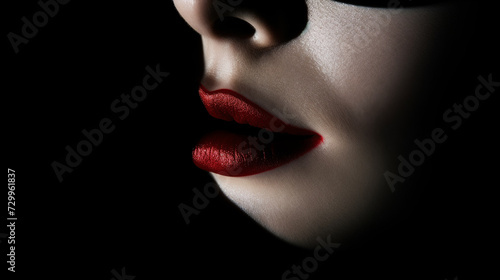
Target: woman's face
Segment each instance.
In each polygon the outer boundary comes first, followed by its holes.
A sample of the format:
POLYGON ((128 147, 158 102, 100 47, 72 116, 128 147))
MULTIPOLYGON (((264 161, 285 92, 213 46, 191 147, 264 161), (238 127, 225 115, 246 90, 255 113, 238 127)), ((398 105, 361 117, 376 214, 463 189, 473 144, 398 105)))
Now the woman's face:
MULTIPOLYGON (((425 114, 426 110, 421 101, 433 94, 432 86, 447 70, 444 57, 451 60, 461 37, 456 35, 464 22, 459 3, 442 3, 408 8, 403 1, 387 1, 385 7, 368 7, 329 0, 289 1, 261 1, 173 0, 178 12, 202 37, 204 57, 204 73, 201 83, 206 89, 201 91, 203 102, 212 116, 238 121, 238 114, 250 114, 263 110, 292 128, 299 128, 299 133, 290 132, 287 149, 296 156, 273 159, 274 154, 286 153, 282 142, 271 143, 282 131, 267 128, 266 138, 254 145, 253 154, 245 153, 251 146, 247 143, 229 149, 220 135, 202 141, 193 154, 197 165, 211 172, 223 192, 249 215, 276 235, 292 243, 303 246, 314 246, 317 238, 331 235, 332 240, 342 241, 349 235, 376 220, 376 214, 392 194, 384 175, 395 163, 405 144, 414 140, 415 117, 425 114), (311 137, 317 141, 304 148, 297 148, 292 145, 302 145, 311 137), (239 173, 221 172, 225 164, 234 167, 239 173), (218 89, 231 89, 230 93, 218 89)), ((238 122, 254 124, 246 119, 238 122)))

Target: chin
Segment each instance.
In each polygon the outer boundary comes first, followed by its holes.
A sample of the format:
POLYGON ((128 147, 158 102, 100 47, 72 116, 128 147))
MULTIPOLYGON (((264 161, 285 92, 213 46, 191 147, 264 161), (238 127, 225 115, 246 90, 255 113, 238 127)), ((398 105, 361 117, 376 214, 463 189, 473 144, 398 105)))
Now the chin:
POLYGON ((353 142, 326 141, 309 153, 290 163, 264 173, 242 177, 235 177, 213 174, 214 178, 226 196, 257 222, 272 233, 290 243, 302 247, 311 248, 317 245, 316 239, 330 237, 332 242, 341 243, 348 242, 361 231, 371 227, 381 216, 383 201, 388 199, 391 193, 381 175, 383 171, 378 167, 376 155, 366 152, 367 147, 356 146, 353 142))

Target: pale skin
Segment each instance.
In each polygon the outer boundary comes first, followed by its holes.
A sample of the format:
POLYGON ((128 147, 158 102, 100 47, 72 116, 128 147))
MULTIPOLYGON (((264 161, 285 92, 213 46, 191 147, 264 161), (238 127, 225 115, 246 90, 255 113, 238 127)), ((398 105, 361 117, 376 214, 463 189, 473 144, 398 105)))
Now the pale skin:
POLYGON ((274 234, 291 243, 307 247, 315 246, 317 237, 332 236, 332 240, 342 242, 352 234, 375 221, 384 205, 393 198, 383 174, 392 164, 404 145, 413 138, 411 131, 419 115, 426 113, 425 107, 418 104, 432 92, 432 80, 448 67, 443 64, 444 58, 453 58, 460 45, 459 30, 468 24, 465 10, 470 9, 467 4, 447 3, 404 9, 375 8, 351 5, 329 0, 316 0, 304 1, 307 8, 307 25, 292 39, 279 37, 280 30, 261 19, 259 9, 246 9, 243 5, 224 15, 248 22, 256 31, 250 38, 216 34, 213 23, 220 20, 214 9, 212 0, 173 0, 181 16, 202 36, 205 69, 201 83, 209 89, 229 88, 238 92, 281 119, 296 126, 312 130, 323 136, 324 142, 309 153, 290 163, 267 172, 245 177, 230 177, 213 175, 224 194, 254 219, 274 234))

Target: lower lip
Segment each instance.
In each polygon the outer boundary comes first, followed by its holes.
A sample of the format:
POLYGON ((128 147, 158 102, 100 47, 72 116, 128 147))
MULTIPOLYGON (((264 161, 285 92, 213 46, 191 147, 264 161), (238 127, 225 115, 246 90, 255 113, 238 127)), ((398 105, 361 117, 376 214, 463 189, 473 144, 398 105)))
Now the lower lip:
POLYGON ((273 132, 262 128, 256 135, 248 135, 240 134, 224 131, 215 131, 204 136, 198 143, 193 151, 193 160, 196 166, 207 171, 226 176, 237 177, 253 175, 271 170, 284 165, 295 160, 313 149, 322 142, 322 138, 319 134, 300 135, 296 135, 273 132))

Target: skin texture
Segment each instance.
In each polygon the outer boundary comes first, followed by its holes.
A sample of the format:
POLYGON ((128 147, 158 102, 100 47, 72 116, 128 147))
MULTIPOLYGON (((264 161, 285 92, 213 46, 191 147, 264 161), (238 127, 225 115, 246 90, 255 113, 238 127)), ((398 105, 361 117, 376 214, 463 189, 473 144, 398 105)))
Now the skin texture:
MULTIPOLYGON (((323 136, 324 142, 314 150, 295 161, 270 171, 246 177, 227 177, 214 174, 214 178, 226 196, 250 216, 274 234, 294 244, 308 247, 316 245, 316 238, 331 235, 333 241, 343 242, 350 236, 377 221, 393 198, 383 174, 390 169, 405 145, 412 141, 421 116, 426 114, 425 101, 434 98, 434 85, 448 69, 446 64, 460 52, 461 38, 458 31, 468 24, 463 12, 465 4, 445 3, 419 7, 393 9, 366 7, 325 0, 295 1, 297 9, 306 9, 306 25, 292 25, 297 30, 286 30, 288 25, 268 19, 270 13, 265 7, 240 5, 224 14, 225 20, 221 22, 212 1, 192 0, 173 0, 181 16, 202 36, 205 69, 201 83, 210 90, 224 88, 235 90, 277 117, 293 125, 314 131, 323 136), (245 28, 220 32, 224 25, 233 24, 235 18, 246 23, 245 28)), ((300 19, 301 12, 289 17, 280 14, 281 21, 300 19)))

